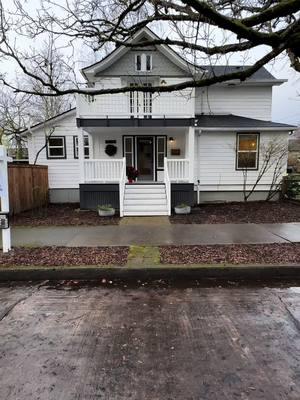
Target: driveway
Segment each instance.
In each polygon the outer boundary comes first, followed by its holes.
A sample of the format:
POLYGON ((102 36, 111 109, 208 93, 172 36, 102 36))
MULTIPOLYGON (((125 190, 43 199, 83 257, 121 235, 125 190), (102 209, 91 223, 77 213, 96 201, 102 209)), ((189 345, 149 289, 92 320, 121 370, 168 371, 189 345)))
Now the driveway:
POLYGON ((236 399, 259 400, 300 399, 300 288, 238 287, 234 285, 227 287, 169 287, 162 284, 148 287, 146 283, 140 283, 138 287, 100 283, 93 286, 75 286, 76 290, 67 284, 55 286, 0 286, 0 398, 7 400, 85 400, 97 399, 118 400, 172 400, 231 400, 236 399))

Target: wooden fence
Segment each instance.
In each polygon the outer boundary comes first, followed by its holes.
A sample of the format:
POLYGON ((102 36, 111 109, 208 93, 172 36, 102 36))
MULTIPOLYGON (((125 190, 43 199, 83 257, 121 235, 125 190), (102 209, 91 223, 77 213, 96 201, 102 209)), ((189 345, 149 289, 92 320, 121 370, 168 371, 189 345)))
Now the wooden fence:
POLYGON ((48 166, 32 165, 25 165, 9 164, 8 169, 9 193, 10 211, 11 215, 24 211, 44 206, 48 203, 48 166))

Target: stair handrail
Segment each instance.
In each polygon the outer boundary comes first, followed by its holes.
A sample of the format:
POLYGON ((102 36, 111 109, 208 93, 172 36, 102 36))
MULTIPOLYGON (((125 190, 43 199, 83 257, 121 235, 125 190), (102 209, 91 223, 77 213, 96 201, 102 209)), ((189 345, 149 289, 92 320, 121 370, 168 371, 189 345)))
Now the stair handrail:
POLYGON ((168 168, 168 161, 167 157, 164 157, 164 182, 166 190, 167 207, 167 211, 169 216, 171 215, 171 185, 168 168))
POLYGON ((121 173, 119 184, 119 199, 120 203, 119 207, 120 213, 120 217, 123 217, 124 215, 124 196, 126 180, 126 159, 127 158, 123 157, 122 162, 123 163, 121 173))

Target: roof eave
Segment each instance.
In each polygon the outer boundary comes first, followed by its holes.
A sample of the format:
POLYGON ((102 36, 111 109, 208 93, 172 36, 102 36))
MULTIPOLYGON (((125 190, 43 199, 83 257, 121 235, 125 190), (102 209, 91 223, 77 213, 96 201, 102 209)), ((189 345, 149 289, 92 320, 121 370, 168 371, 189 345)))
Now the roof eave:
POLYGON ((203 131, 223 131, 221 132, 228 131, 239 131, 237 132, 246 131, 246 132, 253 131, 289 131, 297 129, 298 128, 294 126, 278 127, 237 127, 207 127, 199 125, 198 126, 197 124, 196 129, 200 129, 203 131))

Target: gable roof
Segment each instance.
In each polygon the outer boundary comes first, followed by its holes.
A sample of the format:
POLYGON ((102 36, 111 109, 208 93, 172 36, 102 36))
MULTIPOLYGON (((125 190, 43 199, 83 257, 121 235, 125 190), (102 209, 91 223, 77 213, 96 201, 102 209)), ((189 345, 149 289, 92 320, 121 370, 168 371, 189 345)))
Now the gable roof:
MULTIPOLYGON (((116 47, 113 51, 101 60, 89 66, 82 68, 81 71, 82 75, 87 79, 102 71, 107 68, 128 52, 131 48, 130 47, 119 45, 121 46, 116 47)), ((196 70, 202 70, 203 68, 187 61, 176 52, 170 46, 162 44, 162 45, 154 46, 161 51, 166 57, 180 68, 190 74, 196 70)), ((152 30, 145 26, 132 37, 127 39, 124 43, 138 43, 141 39, 150 41, 160 39, 152 30)))
POLYGON ((195 115, 195 123, 198 128, 203 128, 203 130, 215 130, 226 131, 234 129, 238 131, 243 130, 275 130, 288 131, 296 129, 298 127, 290 125, 271 121, 267 121, 249 118, 235 115, 231 114, 225 115, 195 115))
POLYGON ((76 113, 76 108, 74 107, 72 108, 46 120, 39 123, 33 125, 27 128, 20 132, 21 133, 26 133, 39 128, 46 124, 53 122, 57 120, 63 119, 68 116, 76 113))
MULTIPOLYGON (((168 58, 180 68, 190 74, 204 73, 208 75, 208 77, 219 76, 235 72, 249 68, 252 65, 197 65, 192 63, 185 59, 168 45, 163 44, 154 46, 158 49, 168 58)), ((89 78, 106 69, 128 52, 132 48, 121 45, 117 47, 110 53, 101 60, 81 69, 80 71, 85 78, 89 81, 89 78)), ((278 85, 287 81, 286 79, 277 79, 264 67, 262 67, 247 79, 245 82, 254 83, 260 82, 265 84, 278 85)), ((144 27, 132 37, 127 39, 125 42, 138 43, 141 39, 145 40, 150 39, 148 41, 160 39, 160 37, 147 27, 144 27)))

